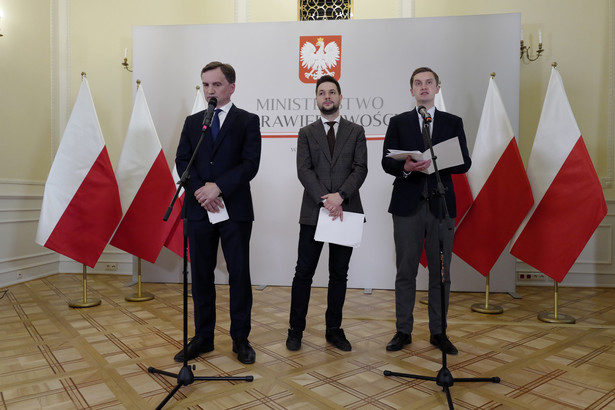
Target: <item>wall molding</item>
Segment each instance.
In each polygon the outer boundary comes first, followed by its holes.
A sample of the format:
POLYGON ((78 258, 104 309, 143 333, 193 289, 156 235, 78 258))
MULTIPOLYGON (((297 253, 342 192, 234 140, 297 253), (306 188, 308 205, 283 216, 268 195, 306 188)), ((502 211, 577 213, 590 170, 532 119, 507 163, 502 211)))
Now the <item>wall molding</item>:
MULTIPOLYGON (((34 242, 41 208, 44 187, 44 183, 37 181, 0 180, 0 239, 5 245, 0 250, 0 287, 7 286, 59 273, 81 273, 84 265, 38 245, 34 242)), ((567 275, 560 285, 564 287, 615 287, 615 200, 607 201, 608 213, 567 275)), ((94 268, 87 268, 88 274, 108 274, 133 275, 135 257, 112 246, 107 246, 94 268), (108 270, 106 265, 115 265, 118 270, 108 270)), ((553 286, 553 281, 546 277, 539 281, 516 280, 517 286, 553 286)), ((522 261, 517 261, 515 270, 517 276, 521 273, 540 273, 522 261)))

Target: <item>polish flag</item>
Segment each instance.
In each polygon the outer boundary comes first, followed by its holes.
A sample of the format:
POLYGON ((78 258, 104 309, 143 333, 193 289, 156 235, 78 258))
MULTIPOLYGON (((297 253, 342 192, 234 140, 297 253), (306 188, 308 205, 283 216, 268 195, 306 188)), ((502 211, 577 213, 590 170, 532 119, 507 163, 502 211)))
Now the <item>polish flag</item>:
POLYGON ((603 191, 567 98, 560 73, 553 67, 536 135, 528 163, 527 173, 535 199, 535 203, 513 238, 511 253, 515 256, 558 282, 562 281, 594 232, 607 213, 607 209, 603 191))
POLYGON ((175 186, 146 101, 142 84, 137 90, 134 106, 116 173, 124 216, 110 243, 114 246, 151 263, 155 262, 164 243, 167 238, 175 220, 179 218, 179 206, 174 207, 168 222, 163 221, 163 217, 175 193, 175 186))
MULTIPOLYGON (((166 222, 172 225, 164 244, 165 247, 181 257, 185 256, 184 255, 183 230, 183 220, 181 216, 181 211, 184 199, 184 189, 182 188, 174 205, 174 209, 176 206, 180 211, 178 217, 173 221, 168 221, 166 222)), ((173 167, 172 176, 174 182, 180 181, 180 177, 177 172, 176 166, 173 167)), ((177 190, 177 184, 175 184, 174 189, 177 190)))
POLYGON ((516 140, 500 94, 494 78, 490 80, 472 155, 473 164, 467 175, 474 201, 468 212, 456 231, 453 252, 484 276, 488 274, 533 204, 532 192, 518 148, 516 140))
MULTIPOLYGON (((469 183, 468 182, 466 174, 452 174, 451 176, 454 187, 456 199, 456 207, 457 215, 455 219, 455 226, 458 226, 473 202, 473 198, 469 183)), ((446 108, 441 87, 439 91, 435 96, 434 101, 435 108, 441 111, 446 111, 446 108)))
MULTIPOLYGON (((173 224, 173 226, 165 242, 164 246, 178 255, 178 256, 183 257, 183 221, 180 215, 173 224)), ((206 109, 207 105, 205 102, 204 94, 197 85, 196 90, 196 94, 192 109, 191 114, 195 114, 206 109)), ((176 201, 176 202, 181 210, 184 199, 184 190, 182 188, 176 201)), ((179 181, 180 178, 175 165, 172 172, 174 181, 179 181)))
POLYGON ((81 87, 46 182, 36 239, 37 243, 90 267, 94 267, 107 244, 122 216, 118 187, 110 161, 88 84, 87 79, 83 76, 81 87))
MULTIPOLYGON (((451 176, 454 188, 456 200, 456 211, 455 226, 458 226, 461 221, 470 207, 473 201, 472 193, 467 179, 466 174, 452 174, 451 176)), ((445 104, 441 87, 439 91, 435 96, 434 105, 440 111, 446 111, 445 104)), ((420 260, 422 266, 427 267, 427 260, 425 250, 424 248, 420 260)))

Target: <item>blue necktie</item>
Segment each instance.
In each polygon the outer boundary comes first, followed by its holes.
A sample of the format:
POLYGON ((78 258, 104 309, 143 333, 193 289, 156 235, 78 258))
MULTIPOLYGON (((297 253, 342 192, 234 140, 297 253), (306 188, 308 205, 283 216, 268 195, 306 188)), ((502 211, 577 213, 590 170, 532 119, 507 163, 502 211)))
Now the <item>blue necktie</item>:
POLYGON ((211 130, 212 140, 215 141, 217 137, 220 130, 220 127, 219 112, 223 110, 220 109, 216 109, 215 112, 212 122, 211 126, 211 130))

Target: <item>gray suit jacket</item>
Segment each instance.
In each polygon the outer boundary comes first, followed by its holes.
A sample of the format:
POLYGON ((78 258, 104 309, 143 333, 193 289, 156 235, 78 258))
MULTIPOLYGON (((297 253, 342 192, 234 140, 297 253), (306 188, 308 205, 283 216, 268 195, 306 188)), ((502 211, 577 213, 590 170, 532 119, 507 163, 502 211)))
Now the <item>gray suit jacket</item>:
POLYGON ((297 149, 297 169, 298 177, 304 189, 299 221, 301 224, 316 225, 322 201, 321 197, 329 193, 340 192, 344 199, 342 206, 344 211, 363 213, 359 190, 367 175, 367 149, 364 128, 341 117, 338 128, 334 152, 331 157, 325 131, 325 127, 320 119, 300 129, 298 136, 297 149))

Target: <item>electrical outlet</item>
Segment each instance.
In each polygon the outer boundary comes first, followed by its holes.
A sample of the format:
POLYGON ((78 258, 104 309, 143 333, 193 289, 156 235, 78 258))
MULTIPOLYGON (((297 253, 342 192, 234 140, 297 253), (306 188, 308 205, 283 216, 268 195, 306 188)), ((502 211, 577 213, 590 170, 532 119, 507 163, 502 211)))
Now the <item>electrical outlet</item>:
POLYGON ((18 272, 17 275, 17 279, 22 279, 23 275, 22 272, 18 272))
POLYGON ((108 271, 117 271, 118 269, 118 268, 117 264, 106 264, 105 270, 108 271))
POLYGON ((519 273, 518 276, 518 280, 523 281, 543 281, 545 280, 545 276, 541 273, 519 273))

